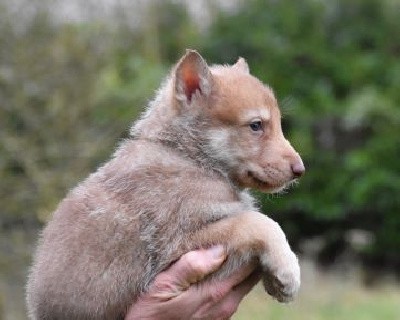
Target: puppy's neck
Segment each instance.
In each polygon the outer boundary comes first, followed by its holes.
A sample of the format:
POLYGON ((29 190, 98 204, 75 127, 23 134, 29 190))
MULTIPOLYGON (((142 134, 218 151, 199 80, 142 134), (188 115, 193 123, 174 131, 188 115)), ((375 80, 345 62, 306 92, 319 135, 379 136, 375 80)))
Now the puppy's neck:
POLYGON ((169 123, 164 125, 162 130, 153 135, 148 136, 143 134, 135 137, 138 139, 144 139, 159 143, 171 149, 172 152, 178 153, 182 156, 194 162, 199 166, 208 171, 213 171, 217 173, 230 181, 229 176, 229 168, 228 163, 214 157, 210 145, 209 137, 205 134, 208 128, 208 121, 200 116, 182 116, 171 119, 169 123))

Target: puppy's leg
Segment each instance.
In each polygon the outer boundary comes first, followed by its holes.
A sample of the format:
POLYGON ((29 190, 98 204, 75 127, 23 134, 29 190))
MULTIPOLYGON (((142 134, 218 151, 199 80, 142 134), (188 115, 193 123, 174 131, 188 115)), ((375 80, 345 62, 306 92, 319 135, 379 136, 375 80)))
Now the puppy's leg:
POLYGON ((263 278, 264 285, 267 292, 281 302, 287 302, 293 300, 300 286, 300 270, 297 258, 291 249, 281 228, 276 222, 262 214, 257 212, 247 212, 227 218, 218 221, 197 232, 193 237, 194 243, 209 245, 221 243, 225 245, 227 249, 229 258, 223 272, 227 273, 231 272, 240 265, 249 261, 254 257, 258 258, 264 273, 263 278))

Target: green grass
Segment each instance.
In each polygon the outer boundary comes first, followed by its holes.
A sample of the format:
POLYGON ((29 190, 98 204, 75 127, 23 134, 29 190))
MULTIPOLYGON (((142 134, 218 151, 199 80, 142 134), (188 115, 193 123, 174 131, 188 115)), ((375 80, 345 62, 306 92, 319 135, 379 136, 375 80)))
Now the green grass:
POLYGON ((288 304, 280 304, 265 294, 261 286, 257 286, 245 299, 240 306, 238 311, 232 319, 237 320, 337 320, 400 320, 400 290, 399 286, 395 284, 385 283, 373 288, 366 288, 361 284, 356 275, 330 274, 328 275, 319 273, 314 270, 307 270, 303 265, 303 283, 300 293, 295 302, 288 304))

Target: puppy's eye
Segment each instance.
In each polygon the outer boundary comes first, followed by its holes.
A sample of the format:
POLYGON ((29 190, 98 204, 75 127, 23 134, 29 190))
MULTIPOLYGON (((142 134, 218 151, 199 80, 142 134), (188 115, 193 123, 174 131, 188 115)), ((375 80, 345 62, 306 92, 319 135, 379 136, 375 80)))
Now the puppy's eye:
POLYGON ((256 120, 256 121, 251 122, 249 126, 250 126, 251 130, 256 132, 257 131, 263 130, 262 129, 262 122, 260 120, 256 120))

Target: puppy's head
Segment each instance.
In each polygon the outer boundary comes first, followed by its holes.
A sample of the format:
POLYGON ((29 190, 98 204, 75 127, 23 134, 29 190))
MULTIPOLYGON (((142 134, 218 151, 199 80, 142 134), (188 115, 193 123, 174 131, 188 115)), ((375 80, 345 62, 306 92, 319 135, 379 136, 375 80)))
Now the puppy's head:
POLYGON ((264 192, 276 192, 281 190, 303 174, 305 169, 301 158, 282 133, 280 111, 272 90, 250 74, 248 66, 245 60, 241 58, 232 66, 208 66, 204 60, 196 51, 188 50, 185 56, 180 60, 175 69, 173 78, 174 94, 174 106, 179 114, 201 115, 207 124, 203 134, 207 137, 206 149, 208 155, 221 163, 225 164, 228 175, 237 186, 254 188, 264 192))

